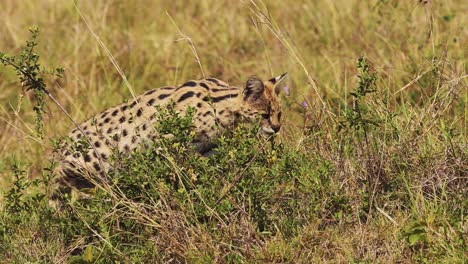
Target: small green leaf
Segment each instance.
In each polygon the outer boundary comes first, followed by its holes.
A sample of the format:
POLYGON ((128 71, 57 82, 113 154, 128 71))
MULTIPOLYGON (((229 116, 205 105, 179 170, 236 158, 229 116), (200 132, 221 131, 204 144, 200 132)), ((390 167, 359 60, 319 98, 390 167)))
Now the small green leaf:
POLYGON ((423 235, 421 234, 411 234, 408 239, 411 246, 415 245, 418 242, 422 240, 423 240, 423 235))
POLYGON ((93 253, 92 246, 90 245, 88 245, 85 250, 83 254, 83 259, 88 262, 92 262, 93 260, 93 253))

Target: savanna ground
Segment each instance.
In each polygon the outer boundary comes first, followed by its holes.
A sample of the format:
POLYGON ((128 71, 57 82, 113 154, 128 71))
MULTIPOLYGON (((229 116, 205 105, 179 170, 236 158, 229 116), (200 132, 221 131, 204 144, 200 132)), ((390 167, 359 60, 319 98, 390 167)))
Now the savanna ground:
POLYGON ((13 67, 0 67, 0 263, 50 262, 97 263, 130 262, 329 263, 402 263, 427 262, 464 263, 467 258, 467 150, 466 133, 468 5, 465 1, 324 0, 308 1, 94 1, 50 0, 25 1, 3 0, 0 9, 0 50, 11 56, 18 54, 31 37, 28 28, 35 25, 41 29, 34 52, 41 56, 39 62, 45 68, 64 67, 63 78, 50 74, 42 74, 48 89, 77 122, 150 88, 179 84, 189 79, 213 76, 241 86, 250 75, 268 77, 289 72, 283 97, 283 127, 279 136, 272 142, 256 135, 256 128, 239 127, 230 137, 219 139, 217 153, 204 159, 189 151, 190 136, 186 133, 191 117, 181 117, 169 112, 167 120, 158 128, 176 134, 174 139, 159 139, 158 143, 166 146, 163 152, 133 153, 131 158, 115 156, 117 170, 110 173, 111 182, 99 184, 91 198, 84 201, 70 201, 64 210, 57 212, 46 205, 54 140, 66 134, 74 126, 62 111, 46 97, 42 120, 36 119, 38 94, 23 90, 13 67))

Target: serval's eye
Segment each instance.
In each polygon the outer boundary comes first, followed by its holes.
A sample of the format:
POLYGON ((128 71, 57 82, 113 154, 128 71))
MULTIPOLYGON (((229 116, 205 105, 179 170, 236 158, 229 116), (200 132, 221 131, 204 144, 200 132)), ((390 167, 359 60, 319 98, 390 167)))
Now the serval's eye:
POLYGON ((269 119, 270 115, 268 113, 264 113, 260 115, 262 116, 261 117, 264 119, 269 119))

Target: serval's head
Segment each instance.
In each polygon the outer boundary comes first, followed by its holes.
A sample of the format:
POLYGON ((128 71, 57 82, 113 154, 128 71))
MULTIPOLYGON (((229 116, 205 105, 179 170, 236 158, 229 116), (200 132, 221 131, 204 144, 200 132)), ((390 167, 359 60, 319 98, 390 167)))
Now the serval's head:
POLYGON ((245 118, 252 121, 260 118, 262 130, 265 134, 270 135, 277 133, 281 127, 281 114, 282 116, 281 104, 279 94, 281 90, 279 84, 285 78, 286 73, 283 74, 265 81, 261 80, 258 76, 253 76, 248 79, 243 89, 240 110, 240 114, 245 118))

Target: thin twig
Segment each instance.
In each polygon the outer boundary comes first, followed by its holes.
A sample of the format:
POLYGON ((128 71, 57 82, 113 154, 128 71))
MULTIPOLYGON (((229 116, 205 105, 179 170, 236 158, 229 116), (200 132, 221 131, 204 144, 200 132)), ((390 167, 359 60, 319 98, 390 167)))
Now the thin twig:
MULTIPOLYGON (((306 75, 308 80, 318 97, 324 109, 328 109, 327 108, 326 104, 319 92, 316 84, 311 75, 303 63, 296 51, 291 44, 286 38, 280 31, 280 29, 274 26, 272 21, 267 15, 262 12, 254 0, 250 0, 250 1, 256 10, 250 8, 253 13, 262 21, 266 20, 269 23, 263 23, 275 36, 281 43, 285 47, 286 47, 293 56, 296 61, 301 67, 306 75)), ((336 116, 331 111, 326 111, 333 116, 336 116)))
POLYGON ((104 168, 101 156, 92 142, 84 130, 80 127, 66 110, 60 103, 46 88, 39 84, 39 83, 29 72, 25 71, 18 65, 11 61, 0 58, 2 63, 11 65, 31 82, 31 87, 38 88, 44 93, 52 100, 54 104, 58 106, 59 108, 67 117, 81 133, 93 150, 97 156, 101 167, 104 168))
POLYGON ((398 223, 391 217, 382 209, 377 206, 375 206, 378 211, 388 219, 395 225, 398 226, 398 223))
POLYGON ((191 38, 184 34, 177 25, 174 20, 168 12, 166 10, 166 14, 172 22, 173 24, 176 28, 179 33, 182 37, 181 39, 175 40, 177 41, 181 41, 185 40, 186 41, 190 44, 190 48, 195 57, 198 64, 203 77, 204 78, 206 78, 206 76, 199 57, 195 46, 191 38))

